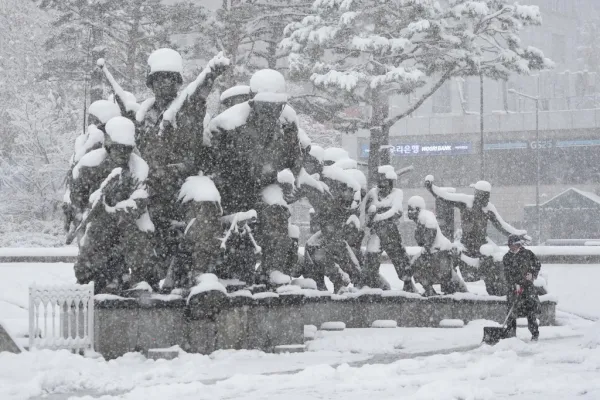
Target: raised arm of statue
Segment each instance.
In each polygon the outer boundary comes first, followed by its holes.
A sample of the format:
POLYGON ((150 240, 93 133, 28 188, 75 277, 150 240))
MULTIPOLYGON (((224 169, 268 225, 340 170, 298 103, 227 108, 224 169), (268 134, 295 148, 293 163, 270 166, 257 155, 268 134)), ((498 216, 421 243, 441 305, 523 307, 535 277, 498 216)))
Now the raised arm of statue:
POLYGON ((506 236, 513 235, 523 236, 527 240, 531 239, 527 235, 527 230, 520 230, 515 228, 504 220, 499 214, 496 208, 492 203, 488 203, 484 210, 488 219, 494 226, 497 230, 506 236))
POLYGON ((436 199, 440 198, 458 208, 463 209, 467 207, 472 206, 473 200, 473 196, 468 195, 459 193, 450 193, 437 186, 433 184, 434 178, 432 175, 428 175, 425 179, 424 184, 426 188, 436 199))

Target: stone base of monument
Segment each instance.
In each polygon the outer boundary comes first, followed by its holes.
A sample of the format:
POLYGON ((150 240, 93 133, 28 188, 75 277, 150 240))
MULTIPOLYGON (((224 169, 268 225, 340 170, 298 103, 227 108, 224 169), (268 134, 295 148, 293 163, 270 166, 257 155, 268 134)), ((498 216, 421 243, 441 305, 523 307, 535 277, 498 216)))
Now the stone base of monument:
MULTIPOLYGON (((133 351, 138 351, 148 354, 149 349, 163 349, 177 345, 187 352, 208 354, 219 349, 257 349, 272 352, 279 346, 301 344, 305 339, 305 325, 321 326, 330 321, 343 322, 347 328, 370 328, 374 321, 395 321, 399 327, 439 327, 442 320, 462 320, 465 324, 470 321, 484 319, 502 323, 508 310, 504 297, 481 296, 465 293, 427 298, 398 291, 373 292, 338 295, 304 289, 293 294, 261 293, 252 295, 248 290, 227 294, 215 291, 204 292, 187 300, 175 295, 153 295, 148 298, 128 299, 105 295, 96 296, 94 319, 94 348, 109 360, 133 351)), ((541 325, 554 325, 556 304, 552 297, 541 296, 542 313, 539 317, 541 325)))

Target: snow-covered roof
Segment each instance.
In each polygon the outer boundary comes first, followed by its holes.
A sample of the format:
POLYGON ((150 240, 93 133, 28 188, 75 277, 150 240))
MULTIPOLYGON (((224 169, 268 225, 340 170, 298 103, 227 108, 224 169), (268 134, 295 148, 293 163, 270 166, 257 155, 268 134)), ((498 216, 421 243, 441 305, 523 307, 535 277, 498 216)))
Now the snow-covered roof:
POLYGON ((180 54, 175 50, 167 48, 160 48, 162 49, 155 50, 149 57, 147 62, 149 67, 149 74, 157 72, 174 72, 182 74, 183 72, 183 60, 180 54))
POLYGON ((246 85, 237 85, 226 90, 222 93, 220 97, 220 101, 222 102, 228 98, 243 95, 248 95, 250 92, 250 86, 246 85))
MULTIPOLYGON (((584 197, 593 202, 600 205, 600 196, 594 193, 585 191, 575 188, 570 188, 560 193, 548 200, 542 203, 540 203, 540 207, 545 206, 561 197, 562 196, 570 192, 572 192, 584 197)), ((536 204, 527 204, 526 207, 534 207, 536 204)))
POLYGON ((88 113, 98 118, 103 124, 107 123, 110 119, 121 115, 120 108, 116 103, 106 100, 98 100, 90 104, 88 109, 88 113))
POLYGON ((378 173, 381 174, 385 175, 385 178, 391 180, 397 180, 398 176, 397 175, 394 168, 390 165, 384 165, 378 167, 378 173))

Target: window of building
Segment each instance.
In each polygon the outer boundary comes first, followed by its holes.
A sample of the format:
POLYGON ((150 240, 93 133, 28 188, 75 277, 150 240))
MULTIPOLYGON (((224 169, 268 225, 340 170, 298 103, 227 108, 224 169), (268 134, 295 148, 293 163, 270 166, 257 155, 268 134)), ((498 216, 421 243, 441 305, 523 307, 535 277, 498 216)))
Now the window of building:
POLYGON ((433 104, 433 113, 438 114, 451 113, 452 111, 451 91, 450 82, 447 81, 436 91, 432 98, 433 104))

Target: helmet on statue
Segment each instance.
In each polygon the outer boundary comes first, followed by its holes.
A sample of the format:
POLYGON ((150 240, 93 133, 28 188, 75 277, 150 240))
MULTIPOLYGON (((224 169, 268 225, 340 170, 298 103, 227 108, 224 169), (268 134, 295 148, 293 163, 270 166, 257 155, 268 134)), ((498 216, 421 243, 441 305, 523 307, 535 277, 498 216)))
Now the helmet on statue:
POLYGON ((119 116, 113 118, 106 123, 106 132, 105 147, 110 147, 114 145, 126 146, 132 149, 135 147, 135 126, 133 122, 127 118, 119 116))
POLYGON ((111 119, 118 116, 121 116, 120 108, 116 103, 106 100, 97 100, 90 104, 88 109, 88 113, 90 117, 90 123, 95 125, 102 130, 103 126, 111 119))
POLYGON ((154 51, 149 57, 147 63, 147 67, 146 86, 151 87, 154 79, 158 76, 167 76, 176 80, 179 85, 183 84, 183 79, 182 75, 183 71, 183 60, 180 54, 175 50, 167 48, 162 48, 154 51))

